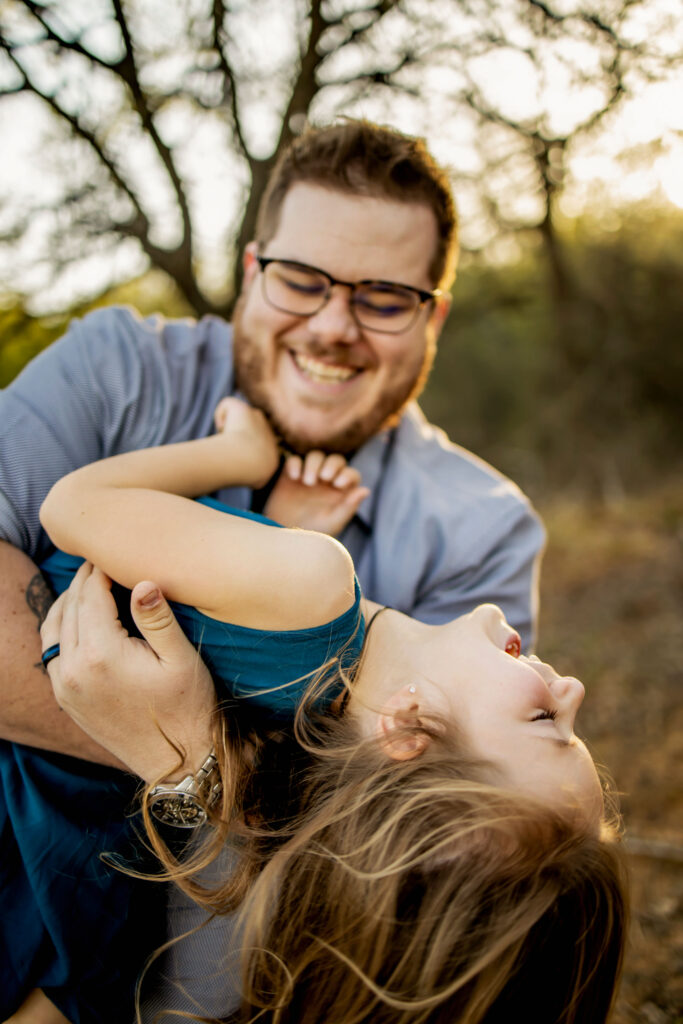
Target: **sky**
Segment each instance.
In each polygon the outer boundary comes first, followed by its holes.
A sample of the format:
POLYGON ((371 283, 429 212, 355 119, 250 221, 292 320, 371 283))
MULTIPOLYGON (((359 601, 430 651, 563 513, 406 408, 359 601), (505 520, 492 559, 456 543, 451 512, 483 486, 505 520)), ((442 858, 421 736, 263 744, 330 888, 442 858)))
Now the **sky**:
MULTIPOLYGON (((0 286, 32 294, 31 308, 38 313, 64 306, 103 289, 111 278, 122 280, 140 273, 146 264, 134 242, 79 261, 53 280, 52 267, 35 259, 47 231, 55 227, 65 179, 80 170, 54 159, 53 150, 44 140, 56 132, 42 105, 26 95, 0 99, 0 231, 4 230, 22 204, 39 201, 45 212, 32 218, 24 239, 0 259, 0 286)), ((574 148, 560 208, 569 217, 609 207, 617 209, 648 201, 683 209, 683 77, 680 68, 664 81, 640 84, 596 135, 574 148)), ((217 290, 228 272, 226 234, 248 186, 243 167, 226 155, 224 127, 207 118, 200 123, 187 110, 176 106, 162 121, 164 136, 177 145, 181 168, 192 184, 191 195, 206 284, 217 290)), ((410 134, 423 134, 436 158, 453 171, 465 242, 476 246, 487 242, 487 230, 477 208, 476 181, 480 168, 471 124, 464 117, 443 119, 435 99, 433 117, 424 105, 405 100, 395 102, 389 114, 369 100, 354 107, 353 113, 388 122, 410 134)), ((578 88, 566 78, 561 41, 548 65, 542 90, 527 61, 511 51, 483 59, 472 70, 481 91, 513 118, 547 107, 550 127, 561 131, 594 102, 589 89, 578 88)), ((157 242, 171 245, 178 226, 166 181, 155 173, 148 156, 121 127, 115 141, 134 169, 157 223, 157 242)), ((276 68, 279 46, 286 58, 287 41, 281 7, 272 0, 258 0, 270 16, 259 23, 249 60, 266 51, 276 68)), ((267 91, 254 89, 249 101, 248 132, 253 149, 267 152, 274 132, 274 112, 267 91)), ((92 92, 104 115, 115 100, 107 94, 107 86, 85 79, 71 87, 92 92)), ((434 68, 427 72, 431 94, 444 96, 453 85, 448 70, 434 68)), ((138 29, 155 37, 159 22, 153 18, 156 0, 145 0, 136 7, 152 20, 139 22, 138 29)), ((655 9, 683 15, 682 0, 647 0, 642 17, 655 9)), ((182 69, 181 55, 161 62, 157 74, 169 83, 182 69)), ((533 217, 534 196, 525 195, 523 184, 511 201, 523 212, 526 202, 533 217)), ((65 11, 93 11, 92 3, 81 0, 59 0, 65 11)), ((173 25, 172 8, 167 7, 166 42, 182 31, 182 24, 173 25)), ((677 17, 678 37, 666 41, 670 48, 683 50, 683 17, 677 17)), ((253 23, 253 7, 243 3, 241 13, 253 23)), ((105 52, 110 43, 105 35, 98 43, 105 52)), ((65 232, 63 253, 69 255, 69 238, 65 232)), ((646 22, 633 31, 647 31, 646 22)))

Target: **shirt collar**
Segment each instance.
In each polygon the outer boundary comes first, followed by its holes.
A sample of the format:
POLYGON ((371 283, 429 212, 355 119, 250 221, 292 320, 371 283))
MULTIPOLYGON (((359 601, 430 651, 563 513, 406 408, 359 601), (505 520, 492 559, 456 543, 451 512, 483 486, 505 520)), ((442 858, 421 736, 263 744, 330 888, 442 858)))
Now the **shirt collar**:
POLYGON ((359 470, 362 484, 370 489, 370 495, 363 502, 356 513, 357 518, 367 527, 371 528, 374 518, 375 505, 378 498, 379 485, 392 447, 395 429, 386 429, 373 437, 357 451, 350 461, 350 465, 359 470))

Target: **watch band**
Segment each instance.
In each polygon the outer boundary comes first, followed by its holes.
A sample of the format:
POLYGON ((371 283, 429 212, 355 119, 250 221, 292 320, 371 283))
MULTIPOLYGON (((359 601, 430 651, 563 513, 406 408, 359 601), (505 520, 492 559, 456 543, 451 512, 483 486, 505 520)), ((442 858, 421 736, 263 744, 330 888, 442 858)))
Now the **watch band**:
POLYGON ((153 787, 148 796, 149 810, 157 820, 165 824, 181 828, 195 828, 206 822, 208 816, 207 811, 218 802, 222 794, 222 783, 217 759, 213 748, 195 774, 189 774, 176 784, 163 783, 153 787))

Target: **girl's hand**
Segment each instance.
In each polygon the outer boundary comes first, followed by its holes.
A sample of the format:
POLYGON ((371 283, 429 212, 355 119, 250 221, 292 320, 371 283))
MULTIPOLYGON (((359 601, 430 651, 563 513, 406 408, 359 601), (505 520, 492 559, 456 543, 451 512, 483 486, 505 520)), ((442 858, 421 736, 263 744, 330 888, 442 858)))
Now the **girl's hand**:
POLYGON ((277 440, 263 413, 259 410, 234 397, 226 397, 219 402, 214 414, 214 421, 218 433, 222 434, 231 445, 239 445, 249 458, 250 468, 249 484, 255 487, 264 486, 276 471, 279 463, 279 452, 277 440), (252 468, 254 476, 253 481, 250 477, 252 468))
POLYGON ((342 454, 327 455, 319 451, 310 451, 303 459, 298 456, 289 456, 264 508, 265 515, 288 527, 297 527, 337 536, 353 517, 361 504, 370 493, 369 489, 361 485, 361 476, 358 470, 349 466, 342 454))

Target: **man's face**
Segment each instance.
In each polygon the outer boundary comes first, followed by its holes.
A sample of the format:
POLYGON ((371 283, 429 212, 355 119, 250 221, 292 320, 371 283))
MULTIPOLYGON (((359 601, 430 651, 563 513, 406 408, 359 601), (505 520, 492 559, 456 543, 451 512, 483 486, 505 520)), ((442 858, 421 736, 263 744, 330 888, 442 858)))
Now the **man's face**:
MULTIPOLYGON (((342 286, 334 287, 326 304, 310 318, 293 315, 272 308, 264 298, 261 271, 255 259, 256 247, 252 242, 245 255, 245 280, 234 318, 237 383, 247 398, 267 413, 278 432, 293 449, 302 452, 315 448, 351 453, 382 428, 422 389, 433 360, 436 339, 447 309, 447 300, 421 307, 413 324, 402 334, 387 334, 358 327, 349 307, 350 290, 342 286)), ((436 247, 437 231, 434 214, 427 206, 346 194, 300 182, 286 194, 277 231, 260 255, 312 265, 343 281, 382 280, 428 290, 434 287, 427 272, 436 247)))

